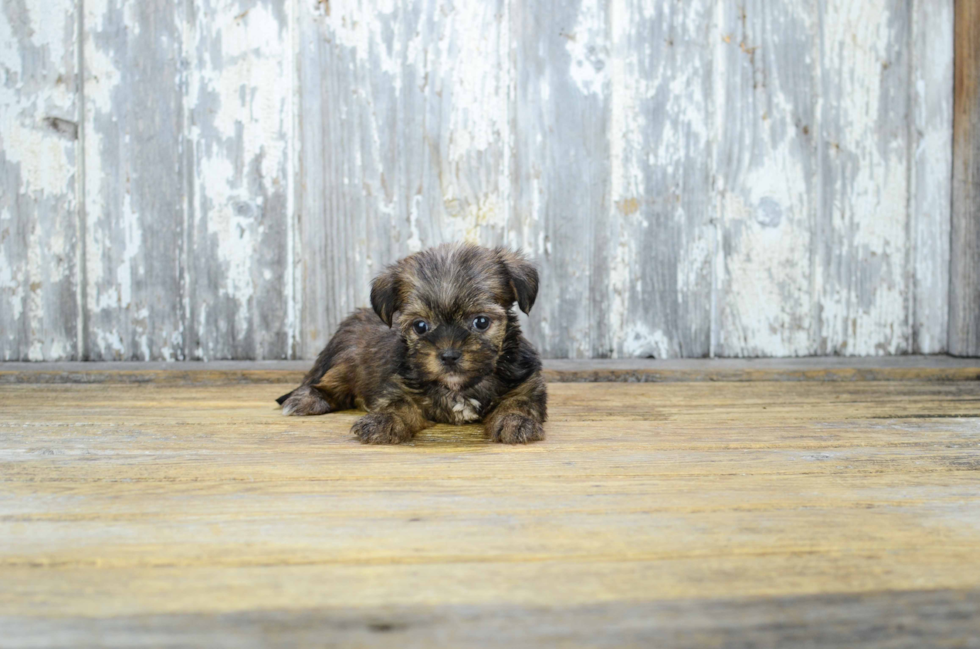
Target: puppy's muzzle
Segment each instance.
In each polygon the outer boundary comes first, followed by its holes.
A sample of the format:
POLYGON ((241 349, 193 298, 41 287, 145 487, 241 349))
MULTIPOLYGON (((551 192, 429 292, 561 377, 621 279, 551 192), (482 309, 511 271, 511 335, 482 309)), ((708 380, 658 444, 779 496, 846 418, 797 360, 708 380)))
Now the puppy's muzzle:
POLYGON ((452 348, 441 350, 438 355, 442 363, 447 367, 455 367, 462 355, 462 353, 459 349, 452 348))

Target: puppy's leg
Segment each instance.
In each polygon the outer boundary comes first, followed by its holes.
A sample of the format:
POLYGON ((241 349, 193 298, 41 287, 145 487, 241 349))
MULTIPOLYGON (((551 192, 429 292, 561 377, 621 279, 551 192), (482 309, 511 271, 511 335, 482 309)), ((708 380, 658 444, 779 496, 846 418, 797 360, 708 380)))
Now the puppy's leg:
POLYGON ((505 395, 495 408, 485 418, 485 432, 492 441, 500 443, 516 444, 542 440, 546 437, 542 426, 547 416, 547 397, 545 384, 540 374, 534 374, 532 377, 505 395))
POLYGON ((371 444, 398 444, 410 441, 416 433, 432 425, 423 415, 420 409, 406 399, 397 399, 361 417, 353 426, 351 431, 362 443, 371 444))
POLYGON ((282 415, 290 416, 322 415, 330 412, 334 409, 327 397, 322 391, 313 386, 301 386, 284 397, 282 403, 282 415))
POLYGON ((312 385, 307 384, 280 398, 283 415, 320 415, 352 407, 352 395, 348 379, 349 369, 345 364, 340 364, 333 367, 322 376, 316 384, 312 385))

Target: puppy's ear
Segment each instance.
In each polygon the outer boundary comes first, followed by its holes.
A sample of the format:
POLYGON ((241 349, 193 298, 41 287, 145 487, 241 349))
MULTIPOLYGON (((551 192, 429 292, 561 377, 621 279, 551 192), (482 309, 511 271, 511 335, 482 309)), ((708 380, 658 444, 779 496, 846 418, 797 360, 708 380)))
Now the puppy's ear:
POLYGON ((401 306, 400 281, 400 268, 396 265, 388 267, 384 272, 373 280, 370 298, 372 307, 381 320, 391 328, 394 314, 401 306))
POLYGON ((521 310, 527 315, 535 302, 538 290, 539 278, 536 268, 520 253, 515 253, 505 249, 498 249, 498 257, 507 274, 514 293, 514 298, 521 310))

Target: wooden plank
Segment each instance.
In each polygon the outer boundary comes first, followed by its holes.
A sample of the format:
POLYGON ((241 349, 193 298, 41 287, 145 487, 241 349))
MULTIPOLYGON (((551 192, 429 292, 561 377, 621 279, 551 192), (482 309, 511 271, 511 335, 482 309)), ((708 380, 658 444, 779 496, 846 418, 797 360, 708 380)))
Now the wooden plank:
MULTIPOLYGON (((595 227, 595 284, 592 296, 593 356, 674 358, 708 356, 710 347, 712 281, 715 235, 710 163, 712 87, 712 2, 650 3, 628 1, 611 5, 612 52, 609 61, 609 170, 612 204, 607 218, 597 219, 595 227)), ((582 176, 593 191, 605 191, 594 173, 582 176)))
POLYGON ((515 212, 522 218, 529 218, 534 227, 525 242, 537 259, 542 280, 536 305, 528 329, 529 336, 545 357, 585 358, 612 354, 603 335, 605 315, 594 309, 609 279, 598 274, 606 262, 599 257, 608 248, 606 227, 596 227, 611 209, 608 124, 610 75, 609 6, 596 0, 573 2, 516 3, 512 8, 511 26, 516 68, 514 127, 515 212))
POLYGON ((291 26, 286 0, 206 0, 192 4, 191 41, 184 47, 192 64, 187 87, 188 145, 192 150, 187 166, 192 199, 187 254, 184 357, 204 360, 288 358, 292 355, 293 277, 288 258, 293 216, 290 212, 292 112, 291 26))
POLYGON ((79 641, 97 637, 102 647, 155 647, 168 643, 185 647, 257 647, 319 644, 327 637, 338 646, 407 647, 537 647, 558 645, 564 647, 628 647, 693 648, 733 646, 771 647, 798 646, 835 648, 844 646, 881 647, 969 647, 980 633, 976 612, 980 599, 977 590, 885 592, 855 595, 815 595, 744 600, 732 599, 601 604, 557 609, 539 605, 456 606, 434 612, 424 607, 394 607, 343 611, 316 608, 252 611, 219 615, 178 614, 108 618, 69 618, 54 620, 25 617, 0 617, 12 647, 58 646, 77 647, 79 641))
POLYGON ((208 645, 253 629, 275 645, 293 639, 398 640, 401 646, 455 646, 497 641, 525 647, 559 639, 607 646, 649 640, 658 645, 744 636, 749 644, 952 646, 975 633, 980 575, 980 496, 976 491, 976 422, 980 414, 980 383, 759 383, 642 384, 552 384, 547 441, 518 449, 487 443, 477 426, 436 426, 405 447, 366 447, 349 437, 353 412, 306 418, 281 418, 271 401, 279 386, 2 386, 0 392, 0 622, 9 645, 208 645))
POLYGON ((490 245, 505 243, 504 233, 512 228, 510 190, 510 64, 507 4, 502 1, 451 6, 432 2, 395 2, 378 11, 374 6, 335 2, 299 2, 300 181, 299 230, 302 286, 301 355, 309 359, 318 353, 341 320, 355 308, 367 305, 371 279, 387 264, 423 247, 466 238, 490 245))
POLYGON ((76 188, 81 151, 78 135, 77 15, 74 1, 54 0, 42 3, 6 3, 0 14, 0 155, 0 360, 65 360, 78 358, 78 314, 77 303, 78 259, 76 249, 78 199, 76 188))
POLYGON ((980 356, 980 44, 980 5, 968 0, 957 0, 955 7, 955 75, 953 131, 952 241, 950 279, 949 322, 949 349, 952 354, 964 356, 980 356))
POLYGON ((909 3, 899 0, 875 0, 857 3, 846 0, 824 0, 819 3, 820 57, 820 102, 818 140, 820 199, 815 235, 816 257, 812 275, 819 297, 817 353, 860 355, 906 353, 911 347, 909 251, 909 152, 908 121, 910 102, 909 54, 909 3))
MULTIPOLYGON (((888 357, 816 357, 785 359, 686 359, 664 360, 642 359, 596 359, 590 360, 550 359, 544 360, 544 375, 549 382, 630 382, 769 381, 980 381, 980 365, 975 360, 936 356, 892 356, 888 357)), ((216 361, 207 363, 194 362, 106 363, 0 363, 0 384, 33 383, 151 383, 181 385, 227 385, 245 383, 298 383, 309 369, 309 361, 247 362, 216 361)))
MULTIPOLYGON (((814 65, 820 41, 815 28, 817 15, 806 2, 752 2, 724 4, 720 10, 720 34, 713 34, 719 95, 715 98, 714 124, 716 189, 718 195, 720 237, 715 281, 717 285, 717 318, 713 356, 798 356, 814 353, 816 346, 813 313, 819 312, 819 296, 814 296, 813 253, 817 242, 813 232, 820 190, 816 181, 818 126, 816 111, 819 72, 814 65)), ((830 49, 838 48, 839 33, 828 39, 830 49)))
POLYGON ((953 67, 953 0, 914 0, 912 11, 911 89, 912 94, 910 139, 911 167, 909 214, 911 221, 911 266, 908 270, 914 278, 911 352, 916 353, 938 353, 946 351, 949 307, 949 279, 951 200, 953 67))
POLYGON ((97 0, 84 3, 83 57, 85 64, 84 122, 85 142, 86 285, 88 318, 87 357, 93 360, 183 359, 182 265, 185 225, 185 165, 183 149, 182 33, 179 8, 167 0, 126 0, 119 3, 97 0))

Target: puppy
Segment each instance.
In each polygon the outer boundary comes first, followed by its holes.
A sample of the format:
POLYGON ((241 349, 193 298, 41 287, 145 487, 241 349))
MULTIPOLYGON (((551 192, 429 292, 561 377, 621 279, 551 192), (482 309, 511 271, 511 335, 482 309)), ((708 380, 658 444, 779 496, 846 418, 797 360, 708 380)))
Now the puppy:
POLYGON ((417 432, 436 423, 460 424, 483 421, 486 435, 493 441, 512 444, 543 440, 547 396, 537 352, 522 335, 512 304, 529 313, 538 291, 538 272, 520 253, 465 244, 444 245, 416 253, 386 268, 372 283, 371 304, 374 310, 359 309, 342 322, 299 388, 277 399, 284 415, 316 415, 357 407, 369 412, 352 426, 352 433, 366 444, 395 444, 410 441, 417 432))

